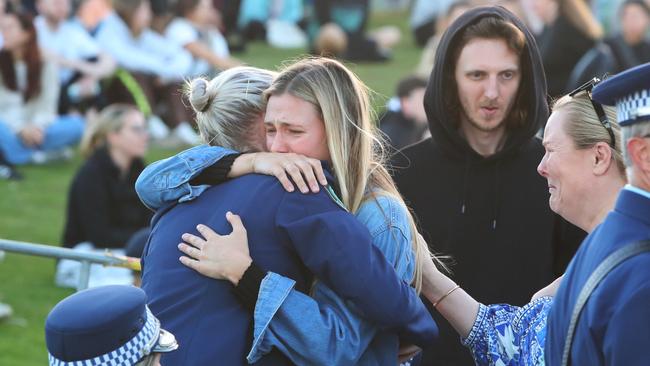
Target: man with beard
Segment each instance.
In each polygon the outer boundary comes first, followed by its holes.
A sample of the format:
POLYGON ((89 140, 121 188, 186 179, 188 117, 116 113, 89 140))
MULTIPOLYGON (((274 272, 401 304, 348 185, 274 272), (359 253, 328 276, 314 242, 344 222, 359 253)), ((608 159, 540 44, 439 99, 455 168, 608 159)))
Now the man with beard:
MULTIPOLYGON (((514 304, 525 304, 537 289, 542 287, 561 274, 584 234, 552 212, 548 205, 549 194, 546 180, 537 174, 536 168, 545 152, 536 135, 548 117, 546 84, 540 57, 532 35, 518 18, 501 7, 484 7, 468 11, 451 24, 441 40, 424 100, 432 137, 397 154, 393 162, 395 178, 400 191, 417 216, 421 229, 433 252, 449 255, 454 259, 452 278, 477 300, 484 303, 504 302, 514 304)), ((446 321, 434 313, 440 326, 441 341, 425 351, 423 364, 462 365, 473 364, 470 355, 461 345, 456 334, 446 321)))

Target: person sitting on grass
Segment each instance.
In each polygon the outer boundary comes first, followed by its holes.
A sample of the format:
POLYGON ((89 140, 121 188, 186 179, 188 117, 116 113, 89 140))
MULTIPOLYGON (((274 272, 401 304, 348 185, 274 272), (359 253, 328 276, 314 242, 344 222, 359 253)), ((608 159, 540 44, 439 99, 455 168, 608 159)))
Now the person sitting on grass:
POLYGON ((37 43, 37 33, 30 15, 23 13, 9 13, 0 18, 0 29, 2 33, 4 45, 0 53, 0 149, 9 163, 17 165, 31 163, 42 163, 71 155, 68 147, 78 142, 84 129, 84 122, 82 117, 74 115, 62 116, 57 115, 57 111, 60 85, 56 65, 45 60, 42 56, 37 43))
MULTIPOLYGON (((90 122, 81 142, 81 152, 87 159, 76 174, 70 187, 67 209, 67 217, 63 237, 63 245, 69 248, 104 249, 109 248, 118 253, 139 258, 149 233, 148 227, 152 214, 138 199, 134 186, 136 179, 145 167, 143 159, 148 147, 148 135, 143 114, 131 105, 115 104, 104 108, 96 119, 90 122)), ((90 285, 125 283, 131 283, 133 280, 129 271, 121 268, 106 268, 96 265, 91 272, 90 285)), ((78 280, 79 262, 63 260, 59 264, 56 277, 57 285, 75 287, 78 280)))

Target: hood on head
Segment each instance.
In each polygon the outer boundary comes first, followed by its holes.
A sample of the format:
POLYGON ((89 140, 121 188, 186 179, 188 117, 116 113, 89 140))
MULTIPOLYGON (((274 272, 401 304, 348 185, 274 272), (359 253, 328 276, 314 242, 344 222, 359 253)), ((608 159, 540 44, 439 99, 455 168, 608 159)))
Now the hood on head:
POLYGON ((485 159, 497 159, 514 151, 525 142, 535 135, 544 124, 549 115, 546 81, 540 55, 534 37, 521 20, 512 13, 501 6, 490 6, 488 7, 478 7, 467 11, 451 24, 443 35, 438 47, 434 65, 425 94, 424 103, 431 133, 436 143, 442 147, 445 152, 459 157, 471 155, 483 159, 480 155, 474 151, 460 134, 458 128, 459 116, 445 107, 444 95, 452 92, 457 93, 454 85, 445 85, 445 75, 453 74, 455 60, 451 60, 451 46, 458 42, 459 34, 468 26, 485 17, 496 17, 509 21, 522 31, 526 39, 526 45, 522 53, 521 65, 522 71, 522 77, 519 91, 520 97, 522 92, 527 94, 528 116, 526 123, 523 127, 508 130, 506 143, 501 151, 485 159))

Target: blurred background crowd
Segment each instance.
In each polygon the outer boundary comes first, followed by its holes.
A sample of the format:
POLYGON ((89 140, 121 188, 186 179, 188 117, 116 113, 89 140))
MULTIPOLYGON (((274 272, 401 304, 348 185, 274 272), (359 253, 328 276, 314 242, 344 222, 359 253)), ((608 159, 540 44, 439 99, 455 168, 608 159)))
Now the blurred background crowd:
POLYGON ((200 75, 211 77, 220 71, 242 63, 230 52, 246 52, 246 44, 252 41, 263 41, 273 47, 296 49, 296 54, 309 53, 332 56, 353 62, 390 62, 392 47, 403 37, 411 37, 422 50, 421 61, 395 88, 395 96, 388 104, 380 125, 394 147, 401 148, 423 138, 428 132, 422 102, 423 90, 434 62, 437 43, 449 23, 473 5, 500 4, 517 14, 535 33, 544 64, 550 97, 556 97, 574 88, 594 75, 612 74, 650 60, 648 37, 650 10, 647 0, 512 0, 508 1, 426 0, 229 0, 0 0, 0 13, 4 19, 0 36, 0 176, 4 179, 20 179, 20 173, 12 166, 30 163, 40 164, 72 156, 71 146, 76 144, 99 110, 112 103, 133 104, 144 114, 149 136, 164 148, 199 144, 190 112, 180 93, 184 80, 200 75), (397 27, 387 26, 369 30, 368 19, 373 7, 410 8, 411 34, 401 34, 397 27))
POLYGON ((512 0, 506 1, 426 0, 229 0, 0 0, 1 33, 0 38, 0 176, 4 179, 19 179, 21 175, 13 166, 30 163, 39 164, 72 156, 71 146, 77 144, 99 110, 113 103, 134 104, 146 118, 148 136, 163 148, 199 144, 199 139, 193 125, 193 117, 180 93, 184 80, 200 75, 211 77, 220 71, 243 63, 230 52, 246 53, 246 44, 252 41, 263 41, 273 47, 296 49, 296 54, 308 53, 332 56, 353 62, 390 62, 392 48, 403 37, 411 37, 422 50, 421 61, 395 88, 395 96, 387 105, 379 124, 395 148, 400 148, 422 139, 428 132, 422 102, 423 89, 434 62, 437 43, 449 23, 473 5, 500 4, 518 15, 536 35, 547 78, 549 97, 558 97, 594 75, 612 74, 650 60, 650 45, 647 38, 650 21, 650 9, 646 0, 512 0), (373 8, 410 8, 411 34, 402 34, 397 27, 390 26, 368 29, 368 18, 373 8))

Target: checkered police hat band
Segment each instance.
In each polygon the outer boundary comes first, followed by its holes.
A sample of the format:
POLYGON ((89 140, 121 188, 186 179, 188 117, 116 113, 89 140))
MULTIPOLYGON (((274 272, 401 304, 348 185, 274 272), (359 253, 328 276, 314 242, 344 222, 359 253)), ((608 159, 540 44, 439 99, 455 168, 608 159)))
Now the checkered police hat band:
POLYGON ((625 124, 626 121, 632 121, 641 118, 650 117, 650 90, 646 89, 647 90, 642 90, 628 96, 617 101, 616 105, 617 113, 617 118, 620 124, 625 124))
POLYGON ((134 365, 144 357, 150 353, 160 333, 160 324, 157 318, 153 316, 148 307, 146 307, 147 319, 146 323, 138 334, 120 348, 109 353, 87 360, 66 362, 58 359, 49 353, 49 366, 129 366, 134 365))

